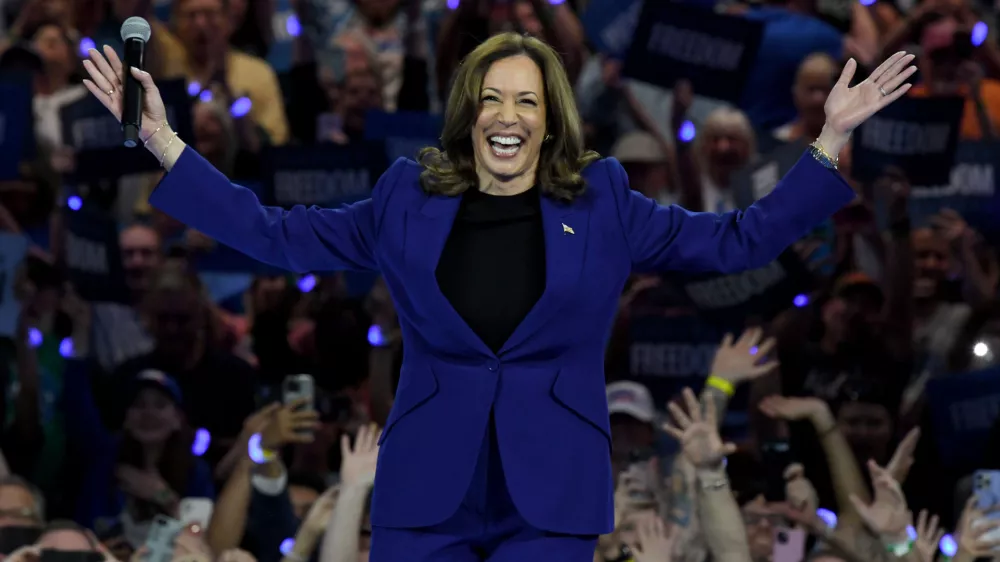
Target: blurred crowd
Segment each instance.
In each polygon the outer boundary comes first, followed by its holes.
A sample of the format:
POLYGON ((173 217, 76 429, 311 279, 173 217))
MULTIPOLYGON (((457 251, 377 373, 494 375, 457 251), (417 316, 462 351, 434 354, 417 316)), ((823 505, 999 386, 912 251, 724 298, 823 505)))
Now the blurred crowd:
POLYGON ((81 61, 90 47, 122 49, 119 28, 127 17, 144 16, 153 26, 144 64, 160 84, 179 84, 171 125, 222 172, 246 186, 274 185, 271 154, 337 154, 396 136, 433 143, 436 134, 404 134, 439 122, 453 70, 474 46, 495 32, 513 30, 541 37, 557 48, 572 79, 590 147, 623 163, 633 189, 663 203, 714 213, 739 209, 774 186, 790 150, 796 157, 824 126, 824 100, 849 57, 868 69, 901 48, 918 54, 919 77, 907 97, 958 103, 944 170, 899 162, 855 175, 857 143, 840 154, 840 170, 859 194, 856 201, 765 268, 733 276, 636 275, 627 286, 606 355, 617 529, 600 540, 594 562, 800 562, 993 557, 1000 549, 1000 424, 1000 319, 994 167, 1000 160, 1000 60, 992 5, 969 0, 672 0, 710 16, 755 22, 762 35, 728 99, 699 92, 697 77, 674 76, 670 85, 637 80, 627 48, 645 6, 660 0, 0 0, 0 453, 0 554, 17 562, 85 562, 144 560, 339 562, 367 560, 370 499, 380 430, 392 405, 404 346, 388 291, 377 277, 356 273, 293 275, 271 270, 160 214, 145 202, 161 174, 120 145, 120 131, 102 129, 81 80, 81 61), (725 455, 724 473, 709 470, 725 455))

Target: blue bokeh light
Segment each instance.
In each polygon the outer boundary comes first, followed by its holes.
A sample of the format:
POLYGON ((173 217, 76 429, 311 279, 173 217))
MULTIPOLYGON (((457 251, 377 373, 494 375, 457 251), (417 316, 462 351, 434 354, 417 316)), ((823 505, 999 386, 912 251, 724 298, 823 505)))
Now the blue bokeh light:
POLYGON ((688 120, 683 122, 678 132, 678 138, 683 142, 690 142, 695 138, 696 134, 696 130, 695 126, 692 122, 688 120))
POLYGON ((909 539, 909 540, 914 541, 918 538, 918 535, 916 530, 913 525, 908 525, 906 529, 907 535, 909 539))
POLYGON ((235 118, 239 118, 248 114, 252 107, 252 103, 250 99, 246 97, 241 97, 234 101, 230 108, 231 115, 235 118))
POLYGON ((384 345, 385 339, 381 329, 378 325, 372 325, 368 331, 368 340, 370 345, 378 347, 384 345))
POLYGON ((300 291, 304 293, 311 292, 315 288, 317 284, 317 280, 315 276, 311 274, 308 274, 299 279, 297 285, 300 291))
POLYGON ((809 299, 807 295, 801 294, 795 296, 793 300, 793 305, 800 308, 804 307, 809 304, 809 299))
POLYGON ((287 556, 291 553, 294 547, 295 543, 294 538, 287 538, 280 543, 279 550, 283 556, 287 556))
POLYGON ((261 436, 259 433, 251 436, 248 442, 248 454, 252 461, 258 464, 266 463, 266 459, 261 444, 261 436))
POLYGON ((951 534, 944 534, 939 543, 939 547, 942 554, 949 557, 953 557, 957 554, 958 546, 956 541, 951 534))
POLYGON ((301 33, 301 25, 296 15, 293 14, 288 16, 285 23, 285 27, 288 34, 293 37, 298 37, 301 33))
POLYGON ((206 89, 201 92, 198 97, 201 102, 208 103, 212 101, 213 97, 212 91, 206 89))
POLYGON ((877 0, 859 0, 862 5, 865 6, 869 6, 874 5, 877 0))
POLYGON ((453 10, 457 9, 459 7, 460 1, 461 0, 447 0, 447 5, 448 9, 453 10))
POLYGON ((819 508, 816 513, 819 518, 830 528, 834 528, 837 526, 838 518, 836 514, 832 511, 824 508, 819 508))
POLYGON ((989 32, 988 26, 984 21, 979 21, 972 27, 971 38, 972 45, 978 47, 987 39, 989 32))
POLYGON ((750 353, 752 355, 756 355, 758 352, 758 348, 757 346, 753 346, 752 348, 751 346, 750 353))
POLYGON ((43 334, 36 328, 30 328, 28 331, 28 340, 29 346, 33 347, 37 347, 41 345, 43 341, 43 334))
POLYGON ((187 87, 187 91, 190 96, 195 96, 199 94, 202 89, 200 83, 196 81, 191 81, 187 87))
POLYGON ((79 47, 79 52, 82 57, 87 57, 90 49, 96 49, 96 44, 90 37, 85 37, 80 40, 79 47))
POLYGON ((82 199, 78 196, 74 195, 67 198, 67 205, 71 210, 76 211, 80 210, 82 207, 82 199))
POLYGON ((72 357, 74 351, 74 347, 72 338, 68 337, 61 340, 59 347, 59 352, 62 357, 67 358, 72 357))
POLYGON ((200 428, 196 431, 191 450, 192 455, 199 457, 205 454, 209 447, 211 442, 211 436, 208 430, 200 428))

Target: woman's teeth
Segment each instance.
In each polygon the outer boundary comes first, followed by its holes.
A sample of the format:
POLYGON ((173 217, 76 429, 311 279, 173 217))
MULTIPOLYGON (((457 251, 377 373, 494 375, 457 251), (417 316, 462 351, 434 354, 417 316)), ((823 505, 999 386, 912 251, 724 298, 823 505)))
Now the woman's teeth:
POLYGON ((521 138, 510 136, 494 136, 489 138, 490 145, 495 155, 502 157, 510 157, 514 155, 519 151, 521 143, 521 138))

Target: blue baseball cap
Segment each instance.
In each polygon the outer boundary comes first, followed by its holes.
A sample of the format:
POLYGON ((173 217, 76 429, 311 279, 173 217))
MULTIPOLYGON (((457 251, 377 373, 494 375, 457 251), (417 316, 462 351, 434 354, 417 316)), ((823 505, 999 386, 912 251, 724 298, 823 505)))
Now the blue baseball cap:
POLYGON ((128 402, 129 403, 133 402, 140 391, 145 388, 154 388, 166 394, 179 405, 183 404, 181 389, 175 380, 162 371, 154 369, 146 369, 139 372, 132 381, 132 386, 128 402))

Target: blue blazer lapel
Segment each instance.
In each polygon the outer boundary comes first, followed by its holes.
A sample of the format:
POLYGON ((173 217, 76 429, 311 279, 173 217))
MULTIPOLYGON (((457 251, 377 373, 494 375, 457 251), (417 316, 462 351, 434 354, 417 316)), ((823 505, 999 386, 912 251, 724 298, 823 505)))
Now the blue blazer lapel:
POLYGON ((535 333, 558 314, 562 306, 572 299, 574 290, 582 272, 589 232, 590 211, 583 202, 563 203, 542 195, 542 209, 546 262, 546 286, 542 296, 501 349, 501 354, 505 354, 524 343, 535 333))
POLYGON ((407 270, 405 281, 413 293, 428 301, 426 309, 434 311, 433 323, 439 325, 443 336, 457 338, 464 347, 492 355, 490 350, 458 314, 441 291, 436 279, 436 269, 459 208, 461 197, 436 196, 429 196, 419 210, 408 212, 406 216, 404 253, 407 270))

